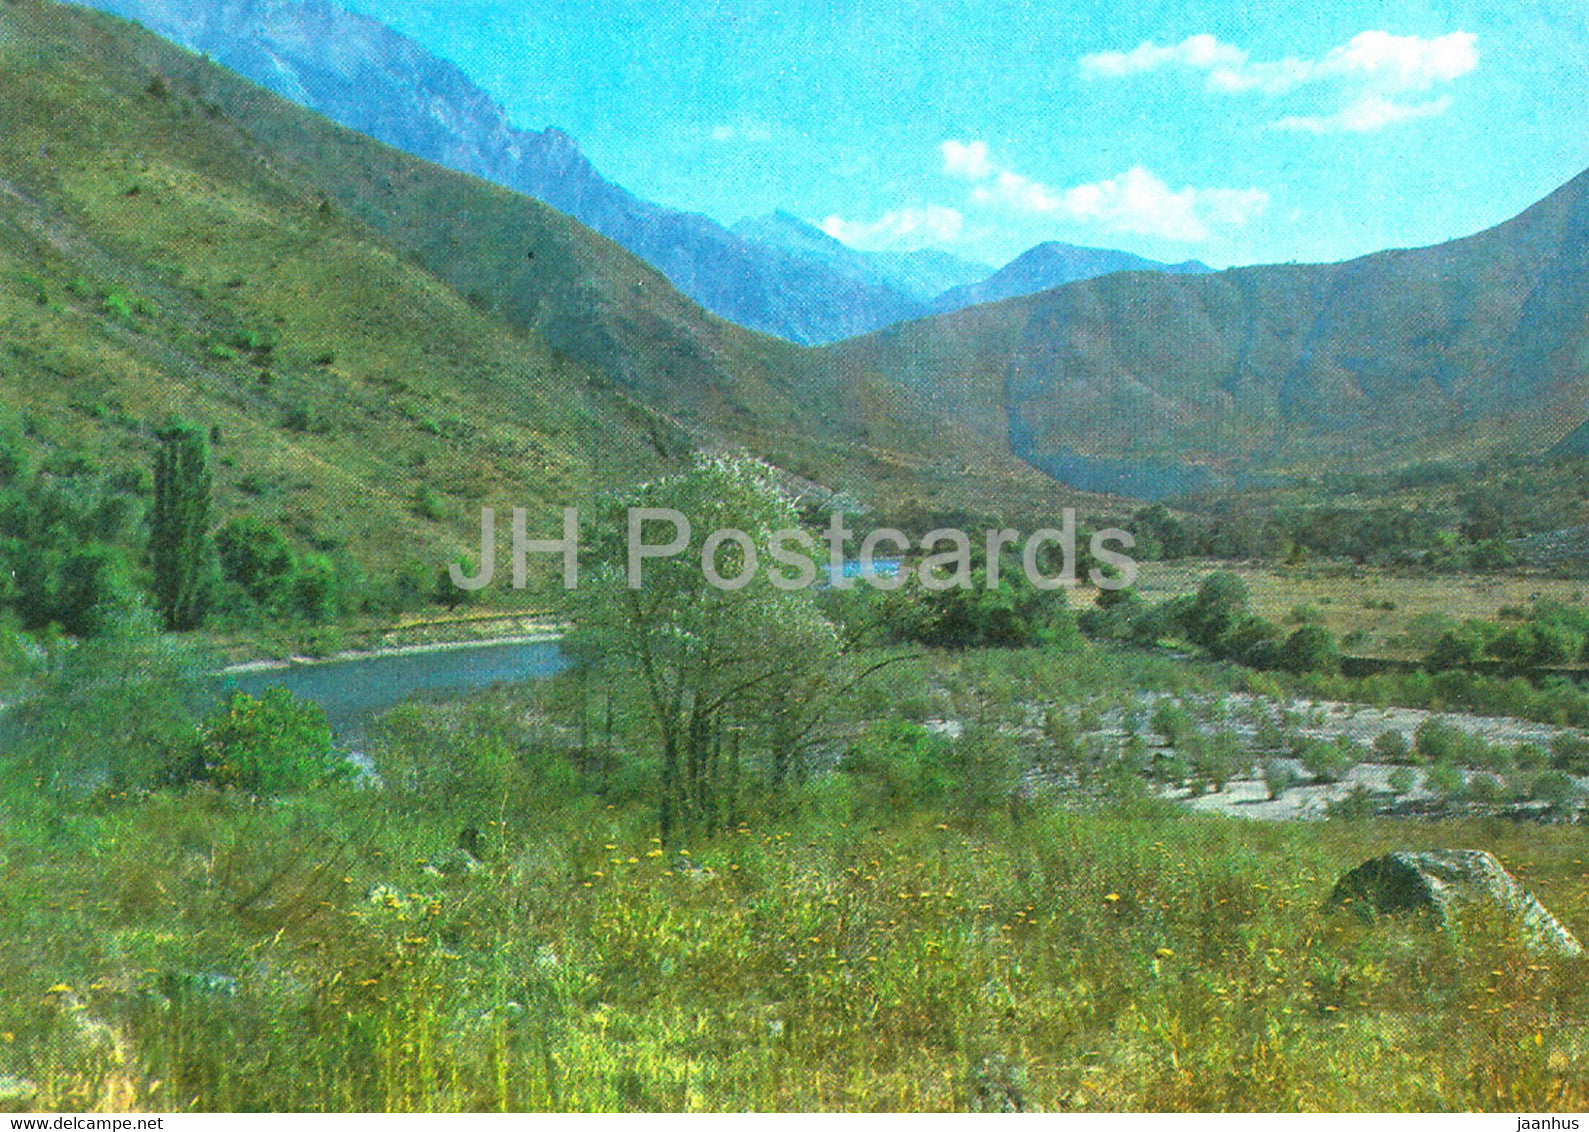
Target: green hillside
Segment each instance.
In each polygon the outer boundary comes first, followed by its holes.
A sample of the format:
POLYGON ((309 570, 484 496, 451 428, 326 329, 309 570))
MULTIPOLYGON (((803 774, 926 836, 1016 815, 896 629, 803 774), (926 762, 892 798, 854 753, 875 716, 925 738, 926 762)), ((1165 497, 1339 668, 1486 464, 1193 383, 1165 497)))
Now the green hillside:
POLYGON ((423 600, 441 564, 472 546, 480 505, 521 505, 551 513, 599 488, 653 474, 699 448, 745 445, 797 474, 870 502, 1044 510, 1073 497, 1004 450, 938 417, 920 395, 879 377, 842 383, 825 376, 816 356, 708 316, 628 252, 540 203, 406 156, 332 124, 119 20, 73 7, 26 0, 0 5, 0 398, 7 446, 54 487, 146 496, 156 430, 174 413, 212 428, 219 520, 247 511, 280 527, 302 550, 332 556, 345 572, 371 579, 390 608, 423 600))
POLYGON ((596 485, 649 472, 682 447, 674 429, 550 347, 471 305, 263 147, 213 104, 139 56, 156 45, 103 18, 52 4, 12 3, 0 8, 0 98, 7 126, 0 134, 0 396, 23 447, 49 472, 148 467, 154 429, 172 412, 213 425, 221 514, 247 509, 278 523, 304 544, 344 553, 372 568, 434 568, 464 542, 468 516, 482 503, 558 504, 596 485))

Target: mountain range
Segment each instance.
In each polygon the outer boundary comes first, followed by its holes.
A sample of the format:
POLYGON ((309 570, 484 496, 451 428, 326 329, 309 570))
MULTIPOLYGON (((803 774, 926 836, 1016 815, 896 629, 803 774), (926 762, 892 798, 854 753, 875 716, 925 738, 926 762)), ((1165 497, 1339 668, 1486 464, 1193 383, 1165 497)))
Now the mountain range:
POLYGON ((1017 455, 1074 486, 1146 497, 1326 467, 1381 467, 1430 458, 1475 458, 1496 451, 1536 453, 1548 450, 1584 420, 1589 402, 1589 173, 1584 173, 1520 215, 1485 232, 1432 247, 1387 251, 1338 264, 1255 266, 1210 274, 1118 273, 890 329, 829 349, 839 365, 853 372, 880 372, 927 392, 946 413, 1006 442, 1017 455))
MULTIPOLYGON (((749 448, 803 483, 840 491, 875 506, 977 507, 1013 516, 1052 512, 1084 490, 1147 498, 1341 467, 1357 469, 1580 446, 1589 398, 1589 173, 1510 221, 1466 239, 1336 264, 1259 266, 1206 274, 1127 271, 913 321, 820 348, 802 348, 710 315, 628 250, 539 201, 409 155, 300 108, 220 66, 102 14, 38 0, 0 4, 0 325, 7 327, 0 402, 25 414, 24 432, 49 455, 117 466, 146 460, 151 424, 171 409, 205 417, 226 436, 221 485, 228 508, 267 508, 304 539, 420 551, 467 544, 469 509, 496 498, 555 499, 674 465, 693 449, 749 448), (411 493, 434 491, 450 520, 415 515, 411 493)), ((780 220, 786 239, 822 243, 780 220)))
MULTIPOLYGON (((602 177, 568 134, 557 128, 523 130, 458 68, 381 23, 320 0, 86 0, 90 5, 132 19, 304 106, 398 149, 527 194, 572 216, 654 265, 683 293, 730 322, 805 344, 830 342, 982 299, 950 299, 941 293, 983 279, 993 270, 937 251, 879 255, 856 252, 796 218, 781 213, 726 229, 706 217, 644 201, 602 177)), ((1006 280, 998 297, 1040 289, 1105 271, 1159 266, 1121 253, 1078 250, 1055 275, 1024 270, 1014 291, 1006 280)))

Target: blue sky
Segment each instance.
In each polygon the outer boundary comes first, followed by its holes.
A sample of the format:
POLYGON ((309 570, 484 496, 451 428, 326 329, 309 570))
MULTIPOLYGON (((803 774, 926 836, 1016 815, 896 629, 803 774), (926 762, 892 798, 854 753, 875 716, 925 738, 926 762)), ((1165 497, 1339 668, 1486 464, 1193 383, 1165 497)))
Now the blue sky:
POLYGON ((1147 2, 972 0, 605 0, 342 0, 348 6, 395 26, 461 66, 528 128, 565 128, 607 176, 642 196, 724 221, 784 208, 865 249, 935 246, 998 264, 1040 240, 1055 239, 1215 264, 1340 259, 1381 248, 1432 243, 1499 223, 1589 166, 1589 5, 1577 0, 1497 4, 1421 0, 1368 4, 1323 0, 1307 7, 1242 0, 1147 2))

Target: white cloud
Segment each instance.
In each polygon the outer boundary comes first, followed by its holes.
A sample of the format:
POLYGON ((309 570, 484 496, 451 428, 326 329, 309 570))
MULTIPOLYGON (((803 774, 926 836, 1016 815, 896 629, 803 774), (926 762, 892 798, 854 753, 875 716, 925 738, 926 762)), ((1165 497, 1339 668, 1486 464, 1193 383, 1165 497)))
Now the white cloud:
POLYGON ((1459 31, 1436 37, 1402 36, 1371 29, 1313 59, 1290 56, 1271 61, 1253 61, 1247 51, 1203 33, 1167 47, 1145 42, 1130 52, 1103 52, 1080 59, 1082 75, 1096 79, 1120 78, 1174 69, 1204 73, 1206 89, 1225 94, 1285 95, 1307 87, 1333 89, 1342 106, 1336 114, 1281 119, 1281 129, 1366 132, 1400 122, 1436 116, 1448 109, 1449 99, 1401 102, 1397 96, 1427 92, 1472 72, 1478 64, 1477 40, 1473 34, 1459 31))
POLYGON ((1164 46, 1144 42, 1131 52, 1104 52, 1083 57, 1080 62, 1084 74, 1095 77, 1121 77, 1152 72, 1170 66, 1181 66, 1198 69, 1245 64, 1247 56, 1241 49, 1222 43, 1212 34, 1193 35, 1179 44, 1164 46))
POLYGON ((1181 242, 1197 242, 1209 239, 1216 227, 1244 227, 1268 207, 1270 196, 1261 189, 1201 188, 1189 186, 1176 190, 1143 166, 1136 166, 1115 177, 1060 190, 993 163, 983 142, 952 142, 942 146, 945 172, 976 182, 970 196, 975 203, 1001 206, 1026 215, 1052 215, 1092 224, 1110 232, 1150 236, 1181 242), (959 156, 974 149, 982 156, 973 175, 959 156))
POLYGON ((988 176, 991 170, 989 148, 986 142, 980 141, 961 142, 956 140, 947 140, 940 146, 945 172, 971 180, 979 180, 988 176))
POLYGON ((1372 132, 1400 122, 1440 116, 1449 108, 1450 98, 1445 96, 1427 102, 1410 104, 1395 103, 1378 96, 1367 96, 1333 114, 1313 116, 1305 115, 1284 117, 1274 123, 1274 128, 1286 131, 1319 134, 1372 132))
POLYGON ((857 250, 870 251, 915 249, 928 244, 947 244, 955 242, 964 229, 964 215, 957 210, 939 205, 928 205, 920 208, 909 207, 888 211, 874 221, 848 220, 836 215, 825 218, 820 226, 825 233, 857 250))
POLYGON ((736 141, 750 143, 763 143, 772 140, 772 128, 766 123, 754 118, 742 118, 736 121, 721 123, 712 127, 708 132, 708 136, 713 142, 727 143, 736 141))

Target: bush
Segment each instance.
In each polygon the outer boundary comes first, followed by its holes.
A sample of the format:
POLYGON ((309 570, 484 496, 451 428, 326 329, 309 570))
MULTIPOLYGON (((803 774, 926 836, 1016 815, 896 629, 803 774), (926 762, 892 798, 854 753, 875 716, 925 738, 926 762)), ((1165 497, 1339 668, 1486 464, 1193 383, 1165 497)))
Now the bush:
POLYGON ((5 724, 17 727, 16 759, 0 763, 0 771, 17 771, 43 790, 79 797, 146 791, 188 780, 197 765, 198 738, 189 705, 196 695, 199 662, 184 644, 158 634, 152 613, 142 610, 115 620, 103 636, 65 651, 56 669, 43 678, 34 694, 6 713, 5 724))
POLYGON ((1530 795, 1532 799, 1548 803, 1553 812, 1564 815, 1574 814, 1583 800, 1583 791, 1571 776, 1560 771, 1549 771, 1535 778, 1530 795))
POLYGON ((1288 760, 1270 759, 1264 763, 1264 780, 1269 800, 1277 800, 1288 790, 1298 784, 1299 778, 1294 767, 1288 760))
POLYGON ((1399 766, 1388 776, 1387 783, 1388 789, 1398 797, 1404 796, 1412 791, 1414 784, 1414 774, 1408 766, 1399 766))
POLYGON ((1378 761, 1395 764, 1405 764, 1412 761, 1412 749, 1403 733, 1398 730, 1387 730, 1378 736, 1374 741, 1372 748, 1374 754, 1378 761))
POLYGON ((1453 762, 1462 756, 1467 746, 1467 737, 1465 733, 1435 716, 1429 716, 1415 730, 1414 746, 1422 761, 1429 763, 1453 762))
POLYGON ((1320 783, 1336 783, 1346 776, 1355 764, 1351 751, 1336 743, 1319 740, 1309 740, 1303 746, 1299 756, 1306 770, 1320 783))
POLYGON ((1340 660, 1339 647, 1333 635, 1321 626, 1314 624, 1305 624, 1289 635, 1277 656, 1279 667, 1294 674, 1317 673, 1331 673, 1339 670, 1340 660))
POLYGON ((1440 763, 1429 770, 1425 777, 1425 788, 1443 800, 1452 801, 1460 800, 1466 796, 1466 780, 1460 769, 1451 763, 1440 763))
POLYGON ((1568 732, 1562 732, 1555 736, 1551 744, 1551 764, 1555 770, 1577 775, 1589 775, 1589 741, 1584 736, 1568 732))
POLYGON ((204 777, 218 785, 236 788, 253 794, 270 795, 299 791, 346 776, 349 766, 334 749, 332 732, 323 709, 317 704, 299 699, 283 688, 268 688, 259 699, 238 692, 204 723, 204 777))
POLYGON ((1235 736, 1228 732, 1218 732, 1197 744, 1192 756, 1192 766, 1194 774, 1211 785, 1215 791, 1222 791, 1229 781, 1241 774, 1247 768, 1235 736))

